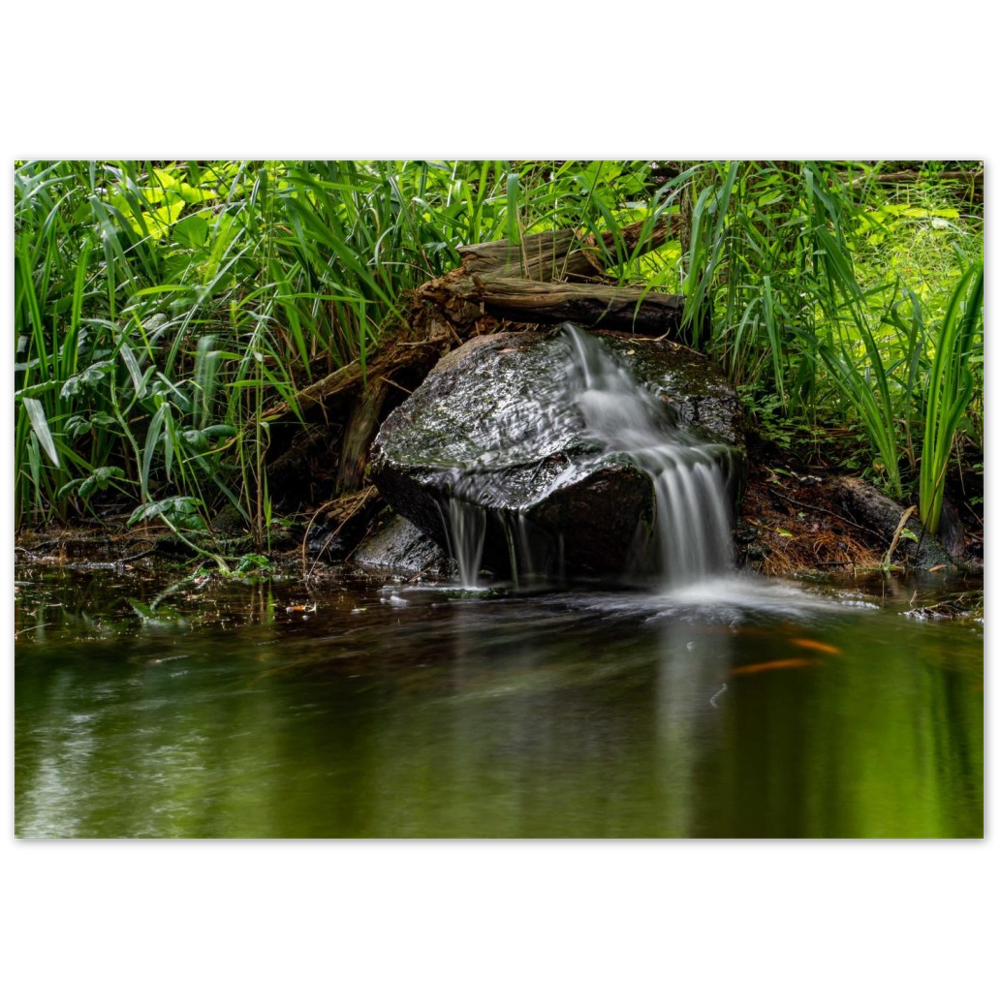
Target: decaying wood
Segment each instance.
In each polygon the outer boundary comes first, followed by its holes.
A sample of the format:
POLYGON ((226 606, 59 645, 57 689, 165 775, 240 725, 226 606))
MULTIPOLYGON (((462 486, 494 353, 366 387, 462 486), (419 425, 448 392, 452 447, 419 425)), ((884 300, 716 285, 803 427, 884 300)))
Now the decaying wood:
POLYGON ((383 377, 374 382, 370 382, 365 392, 361 393, 355 401, 345 433, 338 470, 336 490, 338 495, 360 488, 363 482, 368 450, 378 430, 378 419, 389 387, 383 377))
POLYGON ((923 180, 949 180, 967 183, 979 186, 983 183, 984 171, 965 171, 957 170, 945 171, 931 175, 913 170, 906 170, 874 175, 864 175, 850 179, 851 186, 857 188, 870 183, 885 184, 911 184, 923 180))
MULTIPOLYGON (((397 376, 401 370, 418 372, 429 371, 451 339, 444 330, 420 341, 405 341, 395 338, 385 342, 367 360, 367 366, 363 369, 359 360, 335 371, 298 393, 294 398, 295 407, 305 419, 322 419, 324 415, 321 411, 340 397, 352 396, 363 389, 366 384, 375 384, 381 380, 400 381, 397 376)), ((263 415, 266 420, 274 420, 289 416, 294 410, 286 403, 280 403, 268 409, 263 415)))
POLYGON ((587 236, 569 228, 525 236, 521 242, 499 241, 458 247, 465 273, 483 279, 523 279, 541 282, 578 282, 603 277, 600 252, 602 248, 612 259, 647 253, 677 235, 680 220, 678 215, 661 216, 651 227, 647 222, 634 223, 623 228, 617 240, 612 232, 604 231, 598 238, 587 236))
MULTIPOLYGON (((900 524, 904 511, 902 506, 879 492, 871 484, 854 477, 835 477, 829 481, 830 495, 857 524, 865 526, 865 531, 876 532, 884 546, 892 546, 896 530, 900 524)), ((943 564, 951 566, 952 560, 936 538, 925 532, 917 520, 911 516, 910 525, 917 537, 916 541, 905 538, 895 540, 901 560, 922 568, 943 564)))
POLYGON ((681 328, 685 301, 679 296, 645 292, 641 289, 598 285, 585 286, 540 282, 510 278, 473 281, 467 280, 456 283, 455 293, 468 301, 480 303, 487 313, 500 318, 525 323, 552 323, 569 321, 591 326, 645 334, 677 333, 681 328))
POLYGON ((647 222, 634 223, 622 228, 617 242, 611 232, 605 231, 600 236, 601 243, 616 259, 649 253, 670 240, 679 239, 682 223, 680 212, 667 215, 661 215, 650 228, 647 222))
POLYGON ((526 236, 521 243, 500 241, 458 247, 464 270, 470 275, 529 279, 546 282, 567 280, 574 281, 600 276, 603 270, 594 249, 593 240, 588 244, 574 229, 562 229, 556 231, 526 236))

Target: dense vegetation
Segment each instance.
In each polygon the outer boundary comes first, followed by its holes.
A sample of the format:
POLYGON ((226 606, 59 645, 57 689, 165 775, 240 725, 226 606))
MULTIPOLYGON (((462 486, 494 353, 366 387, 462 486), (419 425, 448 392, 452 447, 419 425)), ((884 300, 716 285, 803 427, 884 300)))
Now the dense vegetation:
POLYGON ((927 528, 936 531, 946 479, 964 462, 981 462, 983 432, 982 207, 977 164, 925 164, 911 177, 896 164, 832 162, 258 162, 166 163, 22 162, 15 167, 16 517, 18 526, 89 519, 162 520, 183 532, 204 527, 221 506, 230 503, 259 542, 282 511, 274 510, 267 479, 268 409, 328 372, 367 355, 401 307, 404 292, 460 263, 455 247, 571 225, 585 235, 612 233, 603 255, 618 280, 685 295, 696 347, 718 359, 739 388, 763 437, 865 474, 895 497, 915 496, 927 528), (628 251, 616 238, 624 225, 675 214, 674 239, 645 257, 628 251))

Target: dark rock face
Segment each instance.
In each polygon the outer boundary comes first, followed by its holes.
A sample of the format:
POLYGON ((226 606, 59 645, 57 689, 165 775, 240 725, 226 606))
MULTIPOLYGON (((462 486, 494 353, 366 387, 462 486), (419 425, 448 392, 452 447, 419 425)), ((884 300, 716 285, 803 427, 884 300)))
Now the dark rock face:
POLYGON ((450 576, 454 574, 454 563, 437 544, 421 532, 415 525, 401 517, 396 516, 370 539, 359 546, 352 559, 354 563, 365 568, 410 576, 450 576))
MULTIPOLYGON (((558 329, 545 332, 509 332, 475 338, 441 360, 417 391, 385 420, 371 452, 371 479, 396 510, 445 548, 450 544, 445 521, 455 500, 486 511, 483 564, 503 572, 510 568, 512 546, 524 545, 570 574, 616 574, 626 568, 638 532, 649 531, 655 503, 651 478, 624 452, 609 452, 588 430, 579 406, 567 388, 573 362, 572 347, 558 329)), ((728 446, 718 451, 729 458, 730 486, 734 495, 745 474, 742 408, 720 371, 699 354, 662 342, 598 335, 601 340, 664 405, 657 419, 699 439, 728 446)))

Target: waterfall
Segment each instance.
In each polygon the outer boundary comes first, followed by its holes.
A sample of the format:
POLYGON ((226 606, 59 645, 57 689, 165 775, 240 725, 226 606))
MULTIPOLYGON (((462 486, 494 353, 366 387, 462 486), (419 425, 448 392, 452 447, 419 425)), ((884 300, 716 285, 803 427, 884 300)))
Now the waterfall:
MULTIPOLYGON (((640 523, 627 572, 634 581, 656 580, 669 588, 683 586, 724 573, 731 567, 730 504, 727 485, 731 454, 728 446, 701 441, 679 427, 672 411, 634 377, 598 339, 567 323, 563 328, 568 360, 559 389, 561 403, 569 404, 582 420, 585 434, 599 447, 592 459, 625 458, 650 478, 654 499, 651 524, 640 523)), ((500 517, 515 588, 532 578, 560 576, 564 538, 551 538, 532 523, 530 513, 490 514, 486 500, 478 495, 475 473, 455 470, 448 502, 439 504, 451 554, 458 564, 462 587, 478 587, 489 517, 500 517)))
POLYGON ((449 553, 458 565, 460 582, 463 588, 476 588, 479 584, 479 577, 486 532, 486 510, 480 506, 453 496, 449 498, 447 514, 442 508, 441 512, 448 541, 449 553))
POLYGON ((655 500, 655 516, 651 534, 636 539, 632 571, 642 576, 654 576, 668 586, 680 586, 723 573, 731 567, 730 510, 727 486, 730 452, 727 446, 702 442, 677 427, 667 408, 632 375, 598 339, 567 323, 563 329, 574 349, 568 377, 588 433, 602 444, 605 454, 624 454, 651 479, 655 500))

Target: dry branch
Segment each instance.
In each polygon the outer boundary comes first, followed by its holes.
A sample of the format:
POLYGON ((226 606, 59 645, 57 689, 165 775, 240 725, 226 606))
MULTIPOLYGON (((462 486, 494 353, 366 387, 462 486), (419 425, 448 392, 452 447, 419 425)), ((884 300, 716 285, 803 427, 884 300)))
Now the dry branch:
POLYGON ((613 232, 605 231, 595 238, 569 228, 525 236, 520 242, 500 241, 458 247, 465 273, 483 279, 515 278, 547 282, 576 282, 597 279, 603 276, 600 251, 615 259, 645 254, 678 235, 680 223, 680 214, 659 217, 651 226, 647 220, 631 224, 621 229, 617 243, 613 232))

